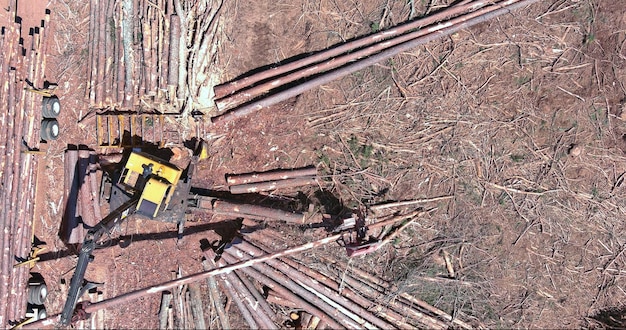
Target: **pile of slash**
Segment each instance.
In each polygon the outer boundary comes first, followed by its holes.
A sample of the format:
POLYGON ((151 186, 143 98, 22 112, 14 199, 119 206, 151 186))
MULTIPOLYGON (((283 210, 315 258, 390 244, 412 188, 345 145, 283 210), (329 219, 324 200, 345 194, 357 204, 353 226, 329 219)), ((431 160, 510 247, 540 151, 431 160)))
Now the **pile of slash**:
POLYGON ((46 62, 45 51, 49 20, 49 12, 41 7, 40 20, 32 24, 22 20, 18 14, 16 1, 8 1, 8 7, 4 6, 0 17, 2 26, 0 28, 0 59, 0 102, 3 106, 0 112, 0 244, 1 251, 0 274, 0 328, 18 322, 25 316, 27 304, 26 288, 32 263, 28 262, 30 258, 33 236, 33 220, 39 218, 35 200, 38 192, 34 188, 41 172, 37 168, 43 164, 35 156, 44 145, 40 145, 39 133, 41 116, 42 96, 39 92, 44 85, 43 76, 46 62))
MULTIPOLYGON (((284 327, 302 329, 365 328, 369 329, 414 328, 444 329, 453 328, 471 329, 471 325, 409 294, 403 292, 397 287, 378 277, 340 260, 326 255, 317 268, 300 260, 286 256, 269 260, 207 279, 209 290, 209 317, 204 315, 206 306, 201 301, 197 282, 163 293, 159 321, 160 329, 193 328, 207 328, 206 319, 211 321, 210 327, 216 326, 225 329, 240 326, 242 318, 251 329, 284 327), (235 305, 240 317, 232 318, 233 311, 228 309, 235 305)), ((221 250, 205 249, 203 265, 206 270, 223 267, 260 256, 276 254, 275 250, 261 243, 270 237, 274 245, 287 246, 284 236, 274 229, 267 228, 258 232, 236 238, 221 250)))

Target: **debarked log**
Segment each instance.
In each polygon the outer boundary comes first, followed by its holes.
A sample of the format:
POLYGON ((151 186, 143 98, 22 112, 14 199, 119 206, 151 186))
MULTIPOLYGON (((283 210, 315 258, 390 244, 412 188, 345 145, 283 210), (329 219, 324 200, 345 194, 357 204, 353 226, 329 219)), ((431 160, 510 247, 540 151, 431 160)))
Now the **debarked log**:
POLYGON ((301 168, 284 170, 278 170, 256 173, 232 174, 226 175, 226 180, 228 185, 236 185, 260 182, 269 181, 273 181, 289 179, 301 177, 313 176, 317 176, 317 169, 314 167, 301 168))
POLYGON ((297 178, 274 181, 261 182, 237 185, 230 186, 229 191, 233 194, 258 193, 256 192, 270 191, 278 189, 290 188, 302 186, 309 185, 317 184, 317 177, 303 177, 301 178, 297 178))

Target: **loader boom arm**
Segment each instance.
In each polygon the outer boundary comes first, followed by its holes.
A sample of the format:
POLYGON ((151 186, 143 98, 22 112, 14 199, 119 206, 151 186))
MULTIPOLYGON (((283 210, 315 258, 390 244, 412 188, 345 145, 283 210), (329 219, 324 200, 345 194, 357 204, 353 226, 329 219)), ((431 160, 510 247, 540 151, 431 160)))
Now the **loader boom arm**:
POLYGON ((95 226, 89 230, 81 247, 79 254, 78 262, 71 280, 67 299, 63 308, 60 321, 62 325, 68 325, 72 322, 72 318, 78 300, 83 293, 83 283, 87 267, 92 258, 92 253, 96 246, 97 241, 106 233, 109 233, 112 228, 124 221, 127 217, 135 212, 137 205, 139 201, 139 197, 133 197, 108 215, 95 226))

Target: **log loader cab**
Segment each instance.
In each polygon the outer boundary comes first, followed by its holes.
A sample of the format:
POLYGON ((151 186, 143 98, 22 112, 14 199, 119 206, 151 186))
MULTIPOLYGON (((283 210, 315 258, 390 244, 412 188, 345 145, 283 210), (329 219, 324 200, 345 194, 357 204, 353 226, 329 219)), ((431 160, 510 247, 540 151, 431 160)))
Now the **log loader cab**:
POLYGON ((168 207, 180 178, 182 171, 176 166, 148 154, 141 152, 132 152, 129 157, 120 175, 118 184, 126 189, 130 194, 140 194, 136 208, 136 212, 150 218, 156 218, 159 212, 168 207))

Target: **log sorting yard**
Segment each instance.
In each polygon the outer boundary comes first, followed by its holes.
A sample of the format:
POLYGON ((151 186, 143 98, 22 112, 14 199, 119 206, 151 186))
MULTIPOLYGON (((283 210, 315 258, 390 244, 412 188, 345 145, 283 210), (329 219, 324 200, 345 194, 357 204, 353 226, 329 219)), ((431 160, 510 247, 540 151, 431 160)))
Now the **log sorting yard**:
POLYGON ((38 1, 6 0, 1 10, 0 96, 5 107, 0 112, 0 221, 1 230, 0 326, 4 328, 250 328, 261 329, 412 328, 445 329, 500 328, 626 328, 626 200, 622 194, 626 167, 626 5, 609 0, 544 0, 320 1, 120 0, 38 1))

